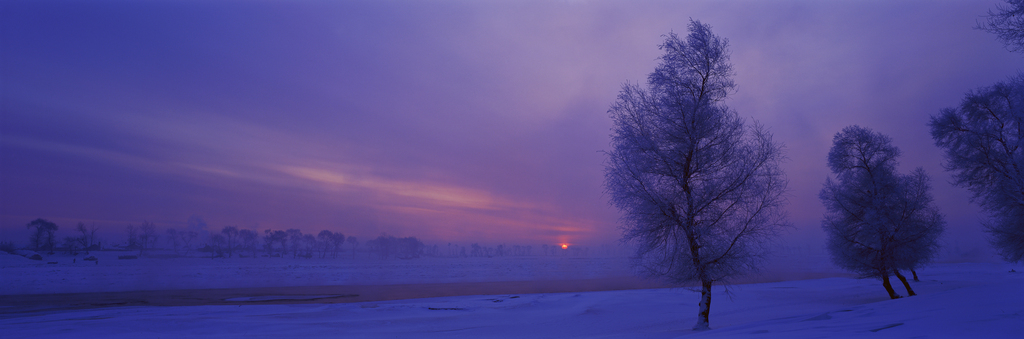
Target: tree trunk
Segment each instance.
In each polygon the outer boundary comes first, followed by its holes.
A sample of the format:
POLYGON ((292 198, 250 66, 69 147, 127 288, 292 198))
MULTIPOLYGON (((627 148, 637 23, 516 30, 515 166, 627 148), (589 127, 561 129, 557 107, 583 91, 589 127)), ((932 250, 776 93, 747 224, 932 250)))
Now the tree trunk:
POLYGON ((703 280, 702 282, 701 299, 699 303, 699 310, 697 323, 695 325, 692 329, 698 331, 709 330, 709 318, 711 298, 711 291, 712 281, 708 280, 703 280))
POLYGON ((894 291, 894 290, 890 282, 888 274, 883 274, 882 276, 883 284, 891 299, 896 299, 901 297, 894 291))
POLYGON ((912 289, 905 276, 902 275, 899 271, 894 269, 894 273, 904 285, 908 293, 908 296, 915 296, 916 294, 912 289))
POLYGON ((920 281, 917 274, 915 270, 911 269, 910 271, 911 271, 913 276, 913 280, 916 282, 918 282, 920 281))

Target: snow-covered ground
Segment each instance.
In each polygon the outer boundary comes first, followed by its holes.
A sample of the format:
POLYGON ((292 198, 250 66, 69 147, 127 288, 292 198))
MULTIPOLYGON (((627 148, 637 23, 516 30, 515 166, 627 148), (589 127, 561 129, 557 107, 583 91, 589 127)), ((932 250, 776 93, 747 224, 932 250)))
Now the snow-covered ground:
MULTIPOLYGON (((649 289, 560 293, 477 295, 351 303, 278 305, 262 303, 252 297, 253 304, 189 306, 134 306, 0 313, 0 327, 5 338, 75 337, 274 337, 624 337, 669 338, 684 336, 719 338, 829 338, 866 337, 889 338, 1020 338, 1024 330, 1024 273, 1021 265, 990 263, 944 263, 920 269, 921 282, 912 283, 919 295, 890 301, 877 280, 839 277, 734 285, 728 293, 716 286, 710 322, 714 330, 698 333, 689 330, 696 318, 698 293, 683 289, 649 289)), ((82 270, 110 265, 103 273, 114 275, 100 284, 89 283, 105 275, 86 275, 79 285, 122 291, 139 286, 166 287, 185 286, 151 280, 202 275, 187 282, 190 287, 244 287, 262 274, 275 283, 302 280, 291 287, 314 282, 342 283, 358 281, 342 273, 322 272, 319 279, 307 275, 319 271, 346 269, 371 273, 349 273, 393 283, 475 281, 555 278, 557 271, 573 279, 590 270, 593 277, 621 274, 625 263, 605 258, 506 258, 488 261, 433 258, 426 260, 353 260, 347 263, 284 260, 240 268, 237 260, 188 259, 155 264, 158 259, 100 260, 99 265, 53 264, 30 262, 0 255, 0 285, 5 289, 31 290, 18 284, 42 284, 54 289, 65 285, 61 273, 73 280, 83 278, 82 270), (376 270, 395 270, 390 278, 381 278, 376 270)), ((833 274, 827 268, 819 267, 817 274, 833 274)), ((804 269, 798 260, 787 265, 804 269)), ((897 282, 896 291, 906 294, 897 282)))

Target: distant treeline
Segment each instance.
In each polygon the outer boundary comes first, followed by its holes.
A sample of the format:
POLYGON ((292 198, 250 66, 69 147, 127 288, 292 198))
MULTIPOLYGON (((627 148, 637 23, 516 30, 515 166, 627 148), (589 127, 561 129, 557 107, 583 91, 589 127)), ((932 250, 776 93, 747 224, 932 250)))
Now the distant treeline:
MULTIPOLYGON (((80 222, 73 231, 73 235, 59 238, 56 233, 59 228, 57 224, 41 218, 28 222, 27 227, 32 230, 25 248, 39 252, 76 254, 80 251, 107 250, 138 251, 140 256, 196 256, 198 252, 205 257, 248 257, 336 258, 349 251, 354 258, 359 251, 360 240, 353 236, 346 237, 343 233, 323 230, 315 234, 305 234, 299 229, 278 230, 267 229, 262 232, 227 225, 218 232, 210 230, 202 219, 192 216, 184 229, 168 228, 161 233, 153 223, 145 221, 138 225, 130 224, 125 227, 122 242, 115 242, 105 247, 98 241, 96 225, 89 227, 80 222), (163 254, 155 254, 158 249, 163 254)), ((522 256, 588 256, 592 254, 588 247, 574 246, 564 248, 560 245, 504 245, 488 246, 475 243, 464 245, 449 243, 445 245, 426 245, 415 237, 398 237, 382 234, 366 242, 363 252, 380 259, 394 258, 407 259, 423 257, 447 257, 452 258, 522 256)), ((1 251, 13 252, 17 247, 11 242, 3 242, 0 246, 1 251)), ((607 254, 615 251, 605 245, 599 252, 607 254)))

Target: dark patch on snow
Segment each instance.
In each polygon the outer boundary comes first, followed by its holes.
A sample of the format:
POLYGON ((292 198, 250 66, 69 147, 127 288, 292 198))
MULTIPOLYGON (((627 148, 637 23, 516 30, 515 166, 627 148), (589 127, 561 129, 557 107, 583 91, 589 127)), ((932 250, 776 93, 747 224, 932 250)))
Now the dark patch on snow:
POLYGON ((876 332, 887 329, 899 326, 905 324, 903 323, 893 323, 895 324, 890 324, 882 327, 880 328, 870 330, 870 332, 876 332))
POLYGON ((451 307, 428 307, 428 310, 465 310, 465 308, 451 307))
POLYGON ((224 301, 235 302, 267 302, 290 301, 313 301, 325 299, 343 298, 358 297, 358 294, 344 294, 340 295, 288 295, 266 296, 238 297, 224 299, 224 301))
POLYGON ((105 303, 92 303, 88 305, 101 307, 112 306, 117 306, 140 305, 145 305, 150 303, 144 300, 143 300, 134 300, 130 301, 119 302, 105 303))
POLYGON ((826 313, 810 318, 803 320, 805 321, 810 321, 829 320, 833 318, 827 313, 826 313))

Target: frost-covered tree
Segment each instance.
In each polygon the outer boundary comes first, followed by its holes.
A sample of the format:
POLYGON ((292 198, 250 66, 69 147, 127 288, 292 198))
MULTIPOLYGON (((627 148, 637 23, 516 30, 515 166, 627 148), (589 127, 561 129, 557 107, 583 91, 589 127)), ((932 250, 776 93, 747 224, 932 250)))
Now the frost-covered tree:
POLYGON ((912 270, 933 258, 937 248, 937 239, 944 227, 944 218, 933 205, 928 175, 920 168, 908 175, 898 174, 896 168, 900 150, 891 144, 891 139, 886 136, 858 126, 850 126, 837 133, 828 156, 828 165, 836 179, 828 178, 819 196, 827 210, 822 224, 827 236, 827 245, 834 263, 838 266, 866 277, 880 278, 891 299, 899 298, 890 283, 889 276, 894 273, 902 282, 910 295, 916 294, 899 270, 912 270))
POLYGON ((1024 0, 1004 0, 1006 5, 997 5, 995 11, 989 10, 986 22, 978 24, 978 28, 994 34, 1006 44, 1007 48, 1013 51, 1024 52, 1024 0))
POLYGON ((1007 81, 969 92, 959 106, 942 110, 940 114, 931 118, 930 124, 932 136, 936 144, 945 151, 945 168, 952 173, 956 185, 968 188, 972 193, 972 201, 978 203, 990 216, 985 225, 992 238, 993 244, 1006 261, 1015 262, 1024 261, 1024 74, 1018 74, 1007 81))
POLYGON ((768 241, 786 222, 782 208, 787 181, 778 165, 783 157, 780 145, 756 122, 749 125, 722 102, 734 88, 727 40, 712 34, 710 26, 691 20, 686 38, 669 33, 660 48, 663 52, 660 63, 648 77, 647 87, 626 83, 609 111, 614 123, 611 151, 607 152, 605 184, 613 205, 622 212, 624 239, 636 246, 634 264, 641 274, 681 285, 698 282, 702 288, 696 330, 708 330, 712 285, 756 269, 768 241))

